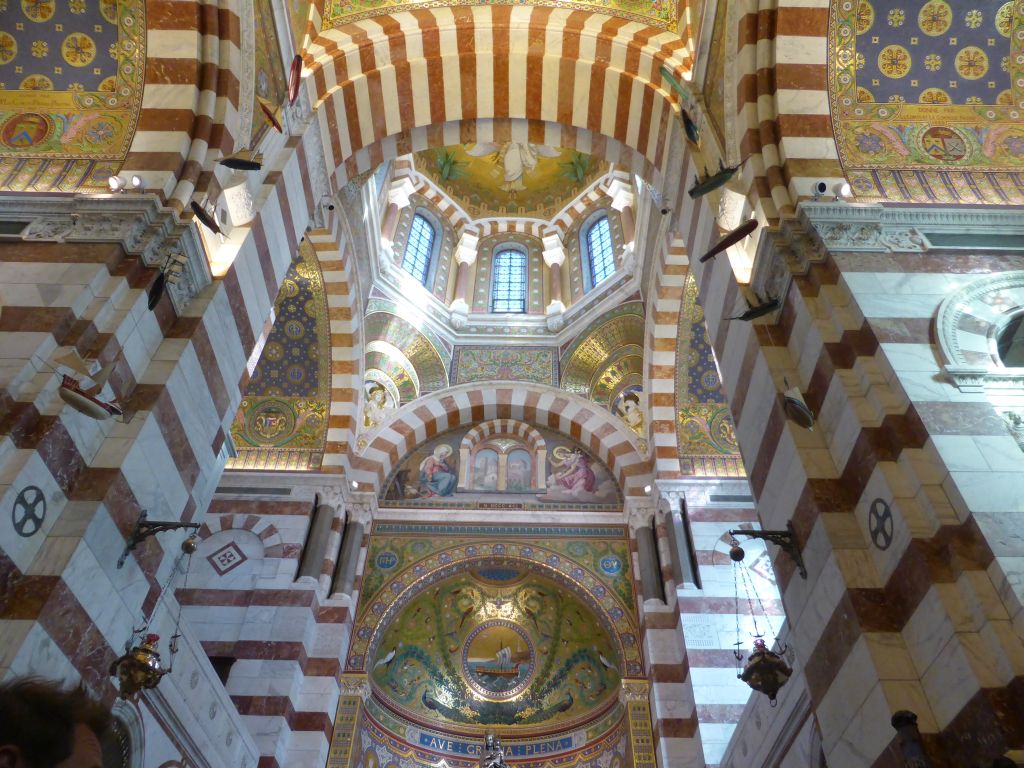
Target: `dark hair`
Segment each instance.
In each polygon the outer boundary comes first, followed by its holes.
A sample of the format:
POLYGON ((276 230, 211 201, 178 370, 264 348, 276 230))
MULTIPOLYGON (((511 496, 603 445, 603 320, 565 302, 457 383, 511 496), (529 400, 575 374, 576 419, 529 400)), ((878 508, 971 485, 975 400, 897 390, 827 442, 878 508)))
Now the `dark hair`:
POLYGON ((111 718, 108 709, 92 698, 81 684, 66 690, 58 682, 36 677, 24 677, 0 684, 0 746, 11 745, 17 747, 23 758, 31 768, 50 768, 71 756, 74 746, 74 729, 77 724, 84 724, 101 739, 110 726, 111 718))

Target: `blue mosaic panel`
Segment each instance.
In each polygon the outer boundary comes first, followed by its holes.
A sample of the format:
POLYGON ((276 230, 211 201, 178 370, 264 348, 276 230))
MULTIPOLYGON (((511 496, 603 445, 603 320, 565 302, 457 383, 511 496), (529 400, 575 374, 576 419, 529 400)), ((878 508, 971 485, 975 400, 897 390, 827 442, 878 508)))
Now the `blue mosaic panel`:
POLYGON ((246 391, 247 397, 276 396, 307 398, 317 397, 319 389, 320 347, 317 329, 321 303, 316 293, 318 276, 302 268, 303 261, 295 261, 284 278, 276 310, 275 321, 246 391))
POLYGON ((118 8, 115 0, 5 0, 0 7, 0 90, 91 92, 113 91, 118 68, 118 8))
POLYGON ((911 102, 925 104, 987 104, 1010 103, 1011 81, 1008 70, 1013 4, 972 0, 932 0, 894 4, 861 0, 857 6, 855 60, 858 100, 862 102, 911 102))
POLYGON ((687 398, 690 402, 707 403, 726 403, 713 351, 707 337, 706 325, 702 319, 691 324, 690 347, 687 371, 687 398))

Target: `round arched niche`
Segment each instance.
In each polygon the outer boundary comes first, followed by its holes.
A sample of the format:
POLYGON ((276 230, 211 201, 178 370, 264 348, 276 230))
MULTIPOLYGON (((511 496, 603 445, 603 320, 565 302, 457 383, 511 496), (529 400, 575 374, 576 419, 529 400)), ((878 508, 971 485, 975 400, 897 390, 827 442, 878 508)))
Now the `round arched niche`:
POLYGON ((495 729, 518 736, 576 730, 608 715, 617 705, 623 667, 620 640, 605 614, 588 596, 559 577, 557 570, 512 559, 487 557, 440 570, 420 580, 382 619, 369 648, 367 672, 375 698, 395 715, 415 724, 469 735, 495 729))
POLYGON ((938 340, 945 362, 945 371, 963 392, 980 392, 993 389, 1017 389, 1024 386, 1024 271, 1012 271, 982 277, 972 281, 946 297, 939 308, 936 324, 938 340))

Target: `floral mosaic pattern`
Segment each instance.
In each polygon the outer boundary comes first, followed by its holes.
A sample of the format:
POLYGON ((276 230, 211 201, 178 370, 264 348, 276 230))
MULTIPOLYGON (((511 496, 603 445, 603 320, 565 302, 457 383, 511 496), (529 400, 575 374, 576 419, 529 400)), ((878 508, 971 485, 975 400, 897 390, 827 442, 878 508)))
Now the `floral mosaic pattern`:
POLYGON ((491 346, 456 346, 451 377, 454 385, 479 381, 521 381, 556 386, 558 382, 556 349, 552 347, 522 347, 498 348, 491 346))
POLYGON ((12 0, 0 3, 0 189, 12 191, 68 192, 106 190, 107 179, 118 171, 129 149, 140 109, 145 70, 145 4, 139 0, 12 0))
POLYGON ((830 100, 840 158, 856 192, 862 196, 921 202, 1012 204, 1024 203, 1024 185, 1017 172, 1024 164, 1024 0, 987 4, 958 0, 937 0, 889 7, 870 0, 835 0, 830 18, 830 100))

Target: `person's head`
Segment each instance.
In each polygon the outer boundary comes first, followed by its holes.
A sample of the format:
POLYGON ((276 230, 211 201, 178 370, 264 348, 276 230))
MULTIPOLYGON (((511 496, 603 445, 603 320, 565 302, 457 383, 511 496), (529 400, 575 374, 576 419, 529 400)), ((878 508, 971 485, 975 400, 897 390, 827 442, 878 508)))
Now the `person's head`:
POLYGON ((66 690, 57 682, 28 676, 0 684, 0 768, 102 768, 101 738, 110 725, 109 711, 90 697, 81 685, 66 690))

